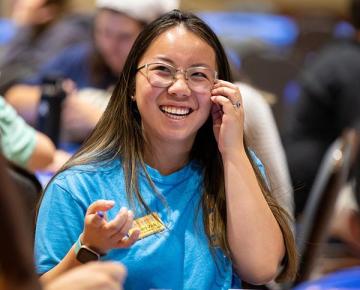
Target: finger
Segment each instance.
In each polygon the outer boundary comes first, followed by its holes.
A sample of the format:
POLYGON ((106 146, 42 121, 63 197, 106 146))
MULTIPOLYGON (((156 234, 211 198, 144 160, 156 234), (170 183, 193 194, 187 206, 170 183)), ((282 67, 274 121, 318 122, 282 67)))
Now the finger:
POLYGON ((111 239, 115 241, 117 241, 121 239, 125 236, 127 236, 130 230, 133 226, 133 215, 132 211, 128 211, 128 216, 126 221, 123 225, 117 232, 112 235, 111 239))
POLYGON ((87 215, 86 219, 86 223, 92 225, 90 226, 99 227, 105 224, 105 217, 103 215, 97 214, 100 212, 98 212, 94 214, 87 215))
POLYGON ((224 86, 220 86, 222 87, 214 88, 212 89, 211 94, 214 95, 221 95, 226 97, 229 98, 232 102, 234 105, 237 101, 241 100, 240 101, 242 100, 240 92, 238 88, 232 88, 224 86))
POLYGON ((216 88, 221 87, 219 86, 224 86, 235 89, 238 88, 237 85, 234 84, 230 82, 222 80, 216 80, 216 81, 213 87, 216 88))
POLYGON ((222 80, 217 80, 213 88, 214 90, 213 95, 223 95, 231 99, 233 103, 234 104, 235 104, 240 101, 242 104, 242 98, 240 90, 238 86, 230 82, 222 80))
POLYGON ((223 96, 219 95, 215 96, 212 96, 211 99, 214 103, 220 105, 224 114, 234 114, 235 112, 233 104, 229 99, 223 96))
POLYGON ((128 238, 127 237, 120 240, 118 243, 117 247, 120 248, 127 248, 133 245, 139 238, 141 232, 140 229, 137 228, 133 230, 128 238))
MULTIPOLYGON (((108 223, 105 227, 108 231, 110 236, 111 236, 119 232, 126 223, 128 218, 128 212, 127 208, 123 207, 122 207, 119 212, 113 220, 108 223)), ((126 232, 123 234, 125 235, 128 233, 126 232)))
POLYGON ((97 212, 98 211, 106 211, 112 208, 115 204, 116 203, 112 200, 97 200, 89 206, 87 210, 87 214, 93 214, 97 212))

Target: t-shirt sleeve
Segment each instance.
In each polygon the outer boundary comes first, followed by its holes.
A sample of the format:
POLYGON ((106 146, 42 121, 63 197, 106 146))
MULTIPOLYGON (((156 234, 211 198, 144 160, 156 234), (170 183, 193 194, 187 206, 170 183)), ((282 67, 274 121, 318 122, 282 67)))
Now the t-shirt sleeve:
POLYGON ((21 166, 25 167, 33 152, 36 144, 36 131, 25 122, 16 112, 11 106, 6 103, 4 99, 0 97, 0 136, 1 150, 4 155, 10 160, 16 163, 21 166))
POLYGON ((267 175, 265 167, 261 161, 257 156, 254 151, 250 150, 249 149, 250 155, 250 156, 259 170, 266 185, 269 189, 271 188, 270 185, 267 175))
POLYGON ((82 205, 79 201, 75 199, 73 195, 64 188, 64 183, 55 179, 48 187, 44 195, 39 211, 37 219, 35 237, 35 260, 37 272, 40 274, 47 272, 59 263, 64 257, 78 238, 83 229, 86 206, 82 205))

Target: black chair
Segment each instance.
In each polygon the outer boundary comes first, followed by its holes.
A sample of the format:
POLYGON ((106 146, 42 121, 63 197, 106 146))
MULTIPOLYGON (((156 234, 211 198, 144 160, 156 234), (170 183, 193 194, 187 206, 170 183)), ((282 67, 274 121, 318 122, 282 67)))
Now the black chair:
POLYGON ((347 181, 352 170, 356 163, 359 147, 360 133, 353 129, 345 131, 343 135, 337 139, 327 151, 323 159, 312 189, 301 220, 297 237, 297 244, 300 257, 298 274, 296 279, 294 285, 298 284, 309 279, 314 269, 316 260, 319 256, 321 250, 326 241, 331 218, 334 211, 335 204, 339 193, 347 181))

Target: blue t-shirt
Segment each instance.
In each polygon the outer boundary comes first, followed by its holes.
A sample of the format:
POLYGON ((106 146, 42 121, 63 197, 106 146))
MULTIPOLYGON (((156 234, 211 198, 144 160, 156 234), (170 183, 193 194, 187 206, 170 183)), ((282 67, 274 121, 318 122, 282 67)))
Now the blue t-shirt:
MULTIPOLYGON (((156 212, 165 225, 166 230, 137 241, 133 246, 127 249, 114 249, 101 259, 121 262, 128 268, 128 274, 125 285, 125 289, 148 289, 152 288, 181 289, 227 289, 239 286, 239 281, 233 271, 231 262, 219 249, 215 249, 216 261, 212 256, 204 229, 202 217, 202 210, 200 202, 202 191, 202 170, 195 162, 191 162, 178 171, 166 176, 162 175, 156 170, 147 165, 147 170, 158 192, 164 196, 167 203, 167 208, 155 194, 145 178, 144 172, 140 171, 139 178, 139 184, 142 197, 149 206, 152 212, 156 212)), ((90 204, 99 199, 115 200, 116 204, 108 213, 109 221, 114 218, 122 206, 129 207, 125 192, 124 173, 119 159, 104 164, 76 166, 58 175, 48 188, 42 201, 37 222, 35 242, 35 256, 38 273, 43 273, 51 269, 60 262, 78 238, 83 229, 84 217, 87 209, 90 204)))

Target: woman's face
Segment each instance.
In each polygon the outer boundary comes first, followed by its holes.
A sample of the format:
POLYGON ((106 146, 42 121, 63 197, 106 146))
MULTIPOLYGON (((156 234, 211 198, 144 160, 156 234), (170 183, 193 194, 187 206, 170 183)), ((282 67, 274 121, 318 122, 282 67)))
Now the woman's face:
POLYGON ((203 40, 180 25, 163 32, 151 44, 139 62, 138 67, 154 63, 158 64, 140 69, 136 76, 136 87, 135 100, 142 119, 142 125, 146 138, 152 141, 157 141, 169 143, 177 142, 184 142, 184 145, 192 146, 197 132, 207 119, 211 109, 210 91, 213 84, 216 67, 216 58, 214 50, 203 40), (173 83, 166 87, 159 87, 157 77, 169 78, 171 67, 180 70, 187 71, 188 78, 192 77, 193 83, 189 85, 183 72, 177 72, 173 83), (211 76, 210 84, 208 89, 198 89, 195 84, 207 82, 203 78, 211 76))
POLYGON ((115 74, 119 74, 122 71, 124 63, 133 44, 136 38, 142 29, 142 25, 138 21, 123 14, 103 9, 98 12, 95 21, 95 28, 94 32, 95 40, 95 44, 105 62, 115 74))

